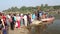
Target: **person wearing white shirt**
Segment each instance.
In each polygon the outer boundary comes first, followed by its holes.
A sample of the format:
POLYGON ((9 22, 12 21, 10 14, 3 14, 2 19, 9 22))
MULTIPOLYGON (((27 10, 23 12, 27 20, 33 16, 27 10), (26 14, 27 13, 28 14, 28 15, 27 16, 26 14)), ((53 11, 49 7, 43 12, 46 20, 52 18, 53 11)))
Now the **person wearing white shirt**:
POLYGON ((24 15, 25 26, 27 26, 27 15, 24 15))

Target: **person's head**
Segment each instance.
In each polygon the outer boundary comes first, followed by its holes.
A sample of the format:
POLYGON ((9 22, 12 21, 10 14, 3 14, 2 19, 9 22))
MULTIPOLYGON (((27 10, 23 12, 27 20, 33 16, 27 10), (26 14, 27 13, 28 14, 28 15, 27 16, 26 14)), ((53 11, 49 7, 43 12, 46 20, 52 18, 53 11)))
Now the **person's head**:
POLYGON ((16 16, 16 12, 15 14, 12 15, 16 16))
POLYGON ((40 6, 38 6, 38 10, 41 10, 40 6))
POLYGON ((0 16, 0 19, 2 19, 2 16, 0 16))
POLYGON ((2 12, 2 16, 5 16, 4 12, 3 14, 2 12))
POLYGON ((21 13, 21 16, 23 16, 23 13, 21 13))
POLYGON ((27 14, 30 15, 30 13, 27 14))
POLYGON ((16 16, 19 16, 19 14, 16 14, 16 16))
POLYGON ((8 14, 11 15, 11 13, 8 14))
POLYGON ((45 13, 42 15, 47 15, 45 13))
POLYGON ((0 11, 0 16, 2 16, 2 13, 0 11))

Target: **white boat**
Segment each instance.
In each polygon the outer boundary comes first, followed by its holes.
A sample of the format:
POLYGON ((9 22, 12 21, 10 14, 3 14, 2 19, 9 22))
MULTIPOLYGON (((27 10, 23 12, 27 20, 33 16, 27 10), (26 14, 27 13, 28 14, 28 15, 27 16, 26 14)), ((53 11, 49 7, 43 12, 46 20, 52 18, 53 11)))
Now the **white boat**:
POLYGON ((35 19, 32 23, 32 25, 37 25, 41 23, 48 24, 53 22, 55 18, 53 17, 49 18, 41 19, 40 21, 36 20, 35 22, 35 19))
POLYGON ((41 19, 42 22, 53 22, 55 18, 53 17, 49 18, 41 19))
POLYGON ((33 21, 32 24, 39 25, 37 24, 42 23, 42 21, 41 21, 35 20, 37 21, 33 21))

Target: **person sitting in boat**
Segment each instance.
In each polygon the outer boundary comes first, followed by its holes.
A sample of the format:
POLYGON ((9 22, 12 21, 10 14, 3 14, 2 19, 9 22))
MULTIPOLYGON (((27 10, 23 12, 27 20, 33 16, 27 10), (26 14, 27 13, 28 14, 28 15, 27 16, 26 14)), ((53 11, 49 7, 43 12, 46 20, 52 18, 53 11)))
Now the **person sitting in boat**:
POLYGON ((45 13, 42 15, 42 19, 45 19, 47 16, 45 13))
POLYGON ((48 18, 52 18, 53 16, 52 15, 48 15, 48 18))

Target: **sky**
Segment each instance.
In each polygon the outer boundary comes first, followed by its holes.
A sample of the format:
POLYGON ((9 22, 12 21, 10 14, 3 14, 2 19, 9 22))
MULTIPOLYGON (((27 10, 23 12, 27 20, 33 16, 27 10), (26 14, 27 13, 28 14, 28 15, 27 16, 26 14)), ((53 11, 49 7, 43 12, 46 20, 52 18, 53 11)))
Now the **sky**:
POLYGON ((60 5, 60 0, 0 0, 0 11, 2 11, 9 8, 17 6, 19 8, 23 6, 40 6, 42 4, 47 4, 51 6, 58 5, 60 5))

